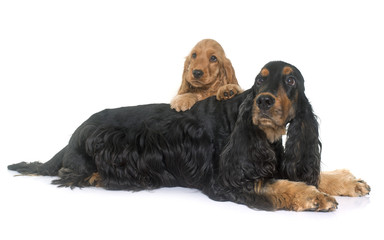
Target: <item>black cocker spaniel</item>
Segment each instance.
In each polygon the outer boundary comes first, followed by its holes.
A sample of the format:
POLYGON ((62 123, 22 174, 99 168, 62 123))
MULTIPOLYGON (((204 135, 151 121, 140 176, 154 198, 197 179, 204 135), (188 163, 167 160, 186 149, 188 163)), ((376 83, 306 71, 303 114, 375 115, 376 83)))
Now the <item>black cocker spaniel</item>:
POLYGON ((292 210, 333 211, 338 207, 334 198, 317 190, 320 172, 320 158, 321 144, 318 138, 318 125, 310 104, 304 93, 304 79, 297 68, 287 63, 278 61, 266 64, 257 76, 253 87, 232 99, 218 102, 214 96, 197 103, 190 111, 180 112, 171 109, 168 104, 156 104, 105 110, 93 115, 75 131, 68 144, 49 161, 43 164, 38 162, 28 163, 24 162, 8 166, 9 170, 16 170, 23 174, 31 174, 59 176, 53 183, 61 186, 72 187, 98 186, 110 189, 140 190, 179 186, 198 189, 211 198, 218 201, 231 201, 252 207, 269 210, 284 209, 292 210), (286 147, 281 143, 288 124, 286 147))

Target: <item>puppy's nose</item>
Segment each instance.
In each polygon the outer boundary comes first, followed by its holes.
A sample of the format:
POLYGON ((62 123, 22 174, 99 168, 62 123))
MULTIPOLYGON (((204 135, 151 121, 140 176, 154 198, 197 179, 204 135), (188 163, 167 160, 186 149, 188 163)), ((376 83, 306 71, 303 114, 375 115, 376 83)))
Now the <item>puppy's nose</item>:
POLYGON ((272 96, 268 95, 262 95, 257 98, 256 103, 261 110, 268 110, 274 105, 275 101, 275 100, 272 96))
POLYGON ((202 77, 204 73, 202 70, 193 70, 193 73, 192 71, 194 78, 198 79, 202 77))

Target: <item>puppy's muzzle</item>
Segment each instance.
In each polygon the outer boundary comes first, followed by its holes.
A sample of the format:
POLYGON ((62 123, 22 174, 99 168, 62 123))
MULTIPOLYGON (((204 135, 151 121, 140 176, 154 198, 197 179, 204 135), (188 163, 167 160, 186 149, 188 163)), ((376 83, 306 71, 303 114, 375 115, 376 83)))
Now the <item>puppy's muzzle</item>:
POLYGON ((201 70, 193 70, 192 75, 193 73, 194 78, 197 79, 201 78, 204 74, 205 73, 201 70))

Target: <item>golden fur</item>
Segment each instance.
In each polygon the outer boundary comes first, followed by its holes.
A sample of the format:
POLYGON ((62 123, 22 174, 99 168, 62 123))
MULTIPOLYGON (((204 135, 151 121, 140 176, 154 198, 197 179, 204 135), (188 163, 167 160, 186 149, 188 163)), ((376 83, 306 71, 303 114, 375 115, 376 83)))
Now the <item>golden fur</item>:
POLYGON ((211 96, 216 95, 218 100, 222 100, 231 98, 242 91, 238 84, 235 74, 235 72, 230 61, 226 56, 224 51, 220 44, 214 40, 210 39, 204 39, 197 43, 190 53, 186 58, 184 65, 184 69, 182 77, 182 83, 177 94, 171 102, 171 107, 177 111, 185 111, 189 109, 198 101, 202 100, 211 96), (197 70, 199 74, 195 74, 197 70))

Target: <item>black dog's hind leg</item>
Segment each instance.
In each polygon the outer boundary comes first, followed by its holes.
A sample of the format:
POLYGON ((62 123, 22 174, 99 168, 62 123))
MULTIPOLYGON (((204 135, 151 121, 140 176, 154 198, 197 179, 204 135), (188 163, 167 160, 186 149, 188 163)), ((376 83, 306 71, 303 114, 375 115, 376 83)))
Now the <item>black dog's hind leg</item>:
POLYGON ((68 187, 72 188, 77 187, 85 187, 89 186, 94 185, 95 175, 97 171, 95 164, 92 158, 87 154, 85 152, 79 151, 72 147, 69 147, 65 153, 63 159, 63 166, 58 172, 59 179, 51 181, 53 185, 54 184, 59 185, 59 187, 68 187))

